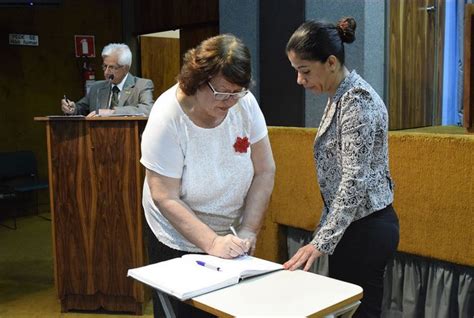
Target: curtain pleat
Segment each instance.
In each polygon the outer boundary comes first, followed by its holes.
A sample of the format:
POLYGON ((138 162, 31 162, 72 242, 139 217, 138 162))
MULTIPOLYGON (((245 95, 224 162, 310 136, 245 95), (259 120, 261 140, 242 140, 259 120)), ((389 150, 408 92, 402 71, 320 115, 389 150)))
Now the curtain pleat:
POLYGON ((459 317, 474 317, 474 274, 472 268, 470 273, 461 273, 459 276, 459 286, 457 292, 457 300, 459 304, 459 317))
POLYGON ((454 275, 453 271, 448 269, 443 269, 442 267, 438 267, 434 265, 427 265, 428 269, 427 284, 427 291, 425 305, 425 317, 454 317, 451 312, 456 304, 451 301, 452 290, 456 287, 454 275))

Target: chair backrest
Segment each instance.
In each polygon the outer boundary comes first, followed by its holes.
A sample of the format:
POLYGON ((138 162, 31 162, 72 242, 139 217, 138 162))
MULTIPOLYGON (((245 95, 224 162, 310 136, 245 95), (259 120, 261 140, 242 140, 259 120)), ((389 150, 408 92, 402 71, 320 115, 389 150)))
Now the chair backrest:
POLYGON ((32 151, 17 151, 13 152, 0 152, 0 180, 10 179, 16 177, 35 176, 37 173, 37 164, 35 156, 32 151))

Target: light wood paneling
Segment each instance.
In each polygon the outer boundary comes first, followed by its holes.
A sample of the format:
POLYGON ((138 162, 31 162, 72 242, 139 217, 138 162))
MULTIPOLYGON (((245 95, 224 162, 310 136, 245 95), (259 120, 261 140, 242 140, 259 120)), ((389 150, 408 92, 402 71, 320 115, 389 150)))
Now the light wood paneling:
POLYGON ((155 99, 170 87, 176 83, 176 76, 178 75, 180 68, 180 47, 179 38, 169 38, 153 36, 141 36, 140 39, 141 51, 142 73, 143 77, 151 79, 154 84, 154 97, 155 99))
POLYGON ((170 87, 176 83, 176 78, 179 73, 182 62, 182 58, 187 51, 197 45, 203 40, 218 34, 219 30, 217 24, 209 24, 183 28, 175 31, 167 31, 146 35, 140 36, 142 71, 143 77, 151 79, 155 84, 154 95, 155 99, 170 87))
POLYGON ((463 109, 463 125, 469 133, 474 133, 474 66, 473 62, 474 46, 473 36, 474 36, 474 4, 467 4, 465 7, 465 17, 464 40, 464 86, 463 109))
POLYGON ((442 47, 440 32, 442 28, 439 24, 442 8, 432 0, 390 0, 389 35, 390 64, 389 71, 389 95, 390 129, 400 129, 417 127, 430 126, 440 121, 440 92, 438 84, 442 68, 439 57, 440 53, 439 47, 442 47))

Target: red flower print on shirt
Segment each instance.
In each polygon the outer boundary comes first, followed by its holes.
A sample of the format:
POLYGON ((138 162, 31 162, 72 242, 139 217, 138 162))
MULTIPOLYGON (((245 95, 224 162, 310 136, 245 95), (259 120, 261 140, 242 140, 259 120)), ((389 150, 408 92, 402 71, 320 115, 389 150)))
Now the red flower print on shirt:
POLYGON ((246 153, 248 148, 250 145, 250 144, 247 137, 240 138, 242 137, 237 137, 236 141, 233 146, 236 152, 242 153, 246 153))

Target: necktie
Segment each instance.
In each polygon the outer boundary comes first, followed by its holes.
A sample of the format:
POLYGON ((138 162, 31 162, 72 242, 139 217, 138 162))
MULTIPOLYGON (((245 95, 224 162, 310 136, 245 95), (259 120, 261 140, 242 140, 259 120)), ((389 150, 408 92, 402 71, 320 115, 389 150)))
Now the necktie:
POLYGON ((119 94, 120 90, 117 86, 113 86, 112 91, 112 93, 110 107, 112 109, 118 106, 119 98, 119 94))

